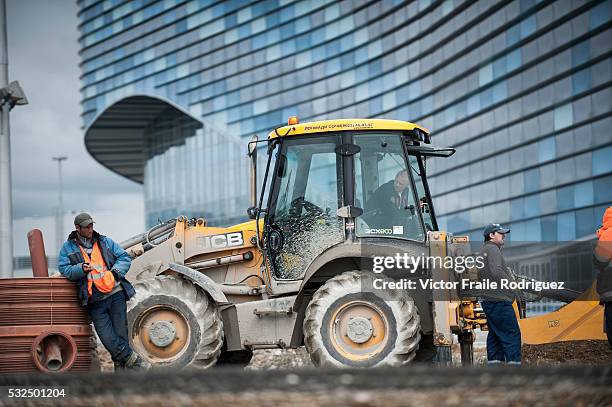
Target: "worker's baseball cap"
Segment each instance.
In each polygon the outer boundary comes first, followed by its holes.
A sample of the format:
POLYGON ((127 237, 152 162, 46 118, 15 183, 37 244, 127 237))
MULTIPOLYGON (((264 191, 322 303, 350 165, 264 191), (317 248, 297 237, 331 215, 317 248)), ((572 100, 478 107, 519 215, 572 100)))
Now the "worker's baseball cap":
POLYGON ((81 213, 76 216, 74 220, 74 224, 82 227, 86 227, 94 222, 90 214, 86 213, 81 213))
POLYGON ((498 232, 503 234, 510 233, 510 229, 505 228, 500 225, 501 224, 495 223, 493 223, 486 226, 483 232, 483 234, 486 238, 491 233, 493 233, 498 232))

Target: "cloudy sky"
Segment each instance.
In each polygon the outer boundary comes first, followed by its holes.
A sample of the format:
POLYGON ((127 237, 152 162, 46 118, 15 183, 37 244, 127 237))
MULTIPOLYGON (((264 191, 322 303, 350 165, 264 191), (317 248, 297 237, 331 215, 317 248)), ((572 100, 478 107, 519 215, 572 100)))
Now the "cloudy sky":
MULTIPOLYGON (((75 0, 7 0, 9 63, 9 79, 19 81, 29 100, 29 105, 16 107, 11 114, 11 136, 13 195, 13 211, 16 218, 53 215, 58 201, 58 175, 57 162, 51 160, 53 156, 67 156, 68 160, 63 162, 64 196, 64 206, 67 211, 86 210, 99 214, 114 212, 119 220, 124 218, 118 239, 141 232, 144 225, 143 200, 142 186, 114 174, 96 162, 84 148, 79 88, 80 82, 77 5, 75 0)), ((105 231, 110 235, 115 231, 105 231)))

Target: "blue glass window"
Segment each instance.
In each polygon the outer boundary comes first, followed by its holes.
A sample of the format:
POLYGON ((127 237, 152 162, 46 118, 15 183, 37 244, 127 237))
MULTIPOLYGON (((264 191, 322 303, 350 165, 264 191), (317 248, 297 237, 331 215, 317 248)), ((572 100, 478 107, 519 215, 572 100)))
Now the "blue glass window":
POLYGON ((577 72, 572 75, 572 89, 573 95, 577 95, 590 89, 591 87, 591 75, 590 68, 586 68, 577 72))
POLYGON ((492 98, 493 103, 497 103, 503 100, 507 97, 507 83, 506 81, 502 81, 494 86, 492 90, 493 94, 493 100, 492 98))
POLYGON ((540 205, 539 194, 534 194, 536 195, 531 195, 524 198, 524 213, 525 217, 534 217, 540 215, 540 205))
POLYGON ((226 84, 225 80, 221 80, 216 82, 213 84, 213 91, 214 95, 218 95, 224 93, 226 90, 226 84))
POLYGON ((305 16, 295 21, 295 28, 297 33, 301 33, 309 30, 310 28, 310 18, 309 16, 305 16))
POLYGON ((593 151, 592 172, 593 175, 597 175, 604 174, 608 172, 612 172, 612 146, 611 146, 593 151))
POLYGON ((522 198, 518 198, 510 201, 510 219, 513 220, 517 220, 522 219, 525 217, 524 212, 524 201, 522 198))
POLYGON ((335 58, 328 60, 325 64, 325 75, 330 76, 335 74, 341 71, 341 69, 340 58, 335 58))
POLYGON ((555 215, 551 216, 545 217, 541 219, 541 237, 543 241, 556 241, 557 237, 557 220, 555 215))
POLYGON ((329 42, 325 47, 325 51, 327 59, 328 58, 332 57, 340 53, 340 40, 336 40, 329 42))
POLYGON ((541 228, 540 219, 533 219, 525 222, 525 241, 541 241, 541 228))
POLYGON ((554 137, 549 137, 545 139, 538 142, 539 163, 541 163, 555 158, 556 154, 556 143, 554 137))
POLYGON ((557 214, 557 239, 560 241, 568 241, 576 239, 575 220, 574 212, 566 212, 568 213, 557 214))
POLYGON ((368 65, 362 65, 355 70, 355 76, 357 81, 360 81, 366 79, 368 74, 369 69, 368 65))
POLYGON ((432 111, 433 107, 433 102, 432 97, 431 95, 422 99, 420 103, 421 103, 421 115, 426 115, 430 113, 432 111))
POLYGON ((566 127, 571 126, 573 122, 573 111, 571 103, 567 104, 559 107, 554 110, 554 129, 559 130, 566 127))
POLYGON ((288 55, 295 53, 296 49, 295 42, 295 40, 288 40, 281 42, 281 48, 283 55, 287 56, 288 55))
POLYGON ((280 41, 280 30, 277 28, 273 29, 269 29, 266 33, 267 44, 272 44, 277 42, 280 41))
POLYGON ((534 15, 531 15, 531 16, 524 20, 520 22, 520 33, 521 39, 525 38, 530 35, 533 34, 536 30, 536 19, 534 15))
POLYGON ((527 10, 531 8, 536 4, 536 0, 521 0, 520 3, 520 8, 521 12, 525 12, 527 10))
POLYGON ((409 94, 409 100, 412 100, 417 98, 420 97, 421 93, 421 84, 420 80, 417 80, 412 82, 408 84, 409 94))
POLYGON ((281 22, 285 22, 293 19, 295 15, 294 4, 289 4, 288 6, 283 8, 280 13, 279 20, 281 22))
POLYGON ((354 51, 355 57, 355 64, 360 64, 368 59, 367 47, 361 47, 354 51))
POLYGON ((220 3, 215 5, 212 9, 212 17, 215 18, 220 16, 226 13, 226 4, 223 2, 220 3))
POLYGON ((587 208, 576 211, 575 215, 576 223, 575 233, 577 238, 593 234, 594 228, 598 225, 601 220, 596 220, 593 208, 587 208))
POLYGON ((301 51, 306 49, 311 48, 310 36, 309 34, 305 34, 296 38, 296 41, 297 51, 301 51))
POLYGON ((596 203, 608 203, 612 202, 612 176, 608 176, 606 177, 597 179, 593 181, 594 185, 593 190, 594 188, 594 199, 596 203))
POLYGON ((240 106, 240 117, 245 118, 245 117, 249 117, 253 115, 253 107, 252 103, 247 103, 240 106))
POLYGON ((517 43, 520 39, 520 29, 519 24, 515 24, 515 25, 509 28, 506 32, 506 42, 507 46, 511 46, 517 43))
POLYGON ((186 31, 187 29, 187 21, 188 20, 184 19, 175 24, 175 32, 176 34, 180 34, 186 31))
POLYGON ((511 232, 508 236, 512 242, 521 242, 526 240, 525 223, 526 222, 515 222, 517 223, 512 223, 510 226, 511 232))
POLYGON ((486 108, 490 106, 493 102, 493 90, 492 88, 488 88, 480 93, 480 103, 482 108, 486 108))
POLYGON ((382 96, 378 96, 369 100, 369 112, 371 115, 375 115, 381 113, 383 110, 383 103, 382 96))
POLYGON ((264 47, 267 43, 267 39, 266 32, 253 36, 252 41, 252 48, 254 49, 258 49, 264 47))
POLYGON ((519 48, 509 53, 506 57, 506 72, 510 72, 520 67, 522 63, 521 53, 521 49, 519 48))
POLYGON ((235 12, 230 14, 225 17, 225 25, 226 29, 228 29, 232 28, 237 25, 237 13, 235 12))
POLYGON ((538 190, 540 181, 539 178, 539 169, 535 168, 524 172, 524 184, 525 192, 533 192, 538 190))
POLYGON ((351 33, 341 37, 340 42, 341 48, 341 52, 347 51, 349 49, 353 47, 354 43, 353 34, 351 33))
POLYGON ((226 94, 227 107, 228 106, 233 106, 240 103, 240 93, 237 89, 236 91, 230 92, 226 94))
POLYGON ((243 38, 247 37, 251 35, 251 24, 249 23, 245 24, 244 24, 238 27, 238 32, 239 38, 243 38))
POLYGON ((506 64, 505 57, 502 57, 497 59, 493 62, 492 67, 493 78, 498 78, 502 76, 506 73, 506 64))
POLYGON ((396 96, 397 104, 403 104, 410 100, 409 85, 405 85, 400 87, 396 90, 396 96))
POLYGON ((590 16, 590 28, 594 29, 602 25, 610 20, 611 14, 610 8, 612 3, 609 1, 604 1, 599 4, 592 9, 589 14, 590 16))
POLYGON ((588 40, 575 45, 572 49, 572 66, 575 67, 580 65, 586 62, 590 59, 590 46, 588 40))
POLYGON ((477 94, 472 96, 467 100, 467 115, 471 115, 479 111, 480 109, 480 96, 481 95, 477 94))
POLYGON ((350 52, 341 56, 341 64, 342 70, 345 70, 351 68, 354 64, 354 54, 350 52))
POLYGON ((369 63, 369 73, 370 77, 377 76, 382 73, 382 60, 381 62, 380 58, 369 63))
POLYGON ((579 183, 574 185, 574 201, 575 207, 579 207, 588 206, 593 204, 594 195, 593 186, 593 182, 589 180, 585 182, 579 183))
POLYGON ((573 186, 571 185, 556 190, 557 198, 557 210, 563 210, 570 209, 574 208, 574 193, 573 186))
POLYGON ((493 79, 493 69, 491 64, 488 64, 480 68, 479 73, 479 85, 481 86, 486 84, 492 81, 493 79))
POLYGON ((375 95, 381 93, 383 84, 382 82, 382 78, 379 77, 370 81, 369 82, 369 94, 371 95, 375 95))
POLYGON ((282 40, 286 40, 287 38, 292 37, 295 33, 295 26, 293 22, 281 26, 280 31, 280 36, 282 40))
POLYGON ((469 229, 469 222, 468 218, 464 212, 459 214, 451 215, 448 219, 448 223, 449 231, 456 233, 459 232, 464 231, 469 229))

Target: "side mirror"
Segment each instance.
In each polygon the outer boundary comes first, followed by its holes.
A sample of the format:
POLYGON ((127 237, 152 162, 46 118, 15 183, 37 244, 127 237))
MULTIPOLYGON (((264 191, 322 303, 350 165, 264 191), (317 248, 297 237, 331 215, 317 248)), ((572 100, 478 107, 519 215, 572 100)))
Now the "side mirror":
POLYGON ((255 220, 259 211, 260 210, 256 207, 254 206, 250 206, 246 211, 249 218, 250 219, 255 220))

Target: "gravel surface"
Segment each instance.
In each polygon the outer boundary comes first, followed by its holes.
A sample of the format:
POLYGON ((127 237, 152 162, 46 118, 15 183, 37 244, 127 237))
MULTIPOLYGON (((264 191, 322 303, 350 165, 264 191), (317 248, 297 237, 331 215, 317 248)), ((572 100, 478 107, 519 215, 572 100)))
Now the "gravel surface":
MULTIPOLYGON (((564 342, 542 345, 522 345, 522 360, 525 365, 541 366, 567 364, 612 365, 612 350, 607 341, 588 340, 590 341, 578 341, 564 342)), ((249 370, 274 369, 294 369, 314 367, 304 347, 294 349, 282 349, 256 350, 250 363, 245 369, 249 370)), ((114 368, 110 356, 103 346, 98 344, 98 353, 103 372, 113 372, 114 368)), ((486 365, 486 347, 481 344, 474 344, 474 365, 486 365)), ((458 345, 453 345, 453 365, 460 366, 460 351, 458 345)))

